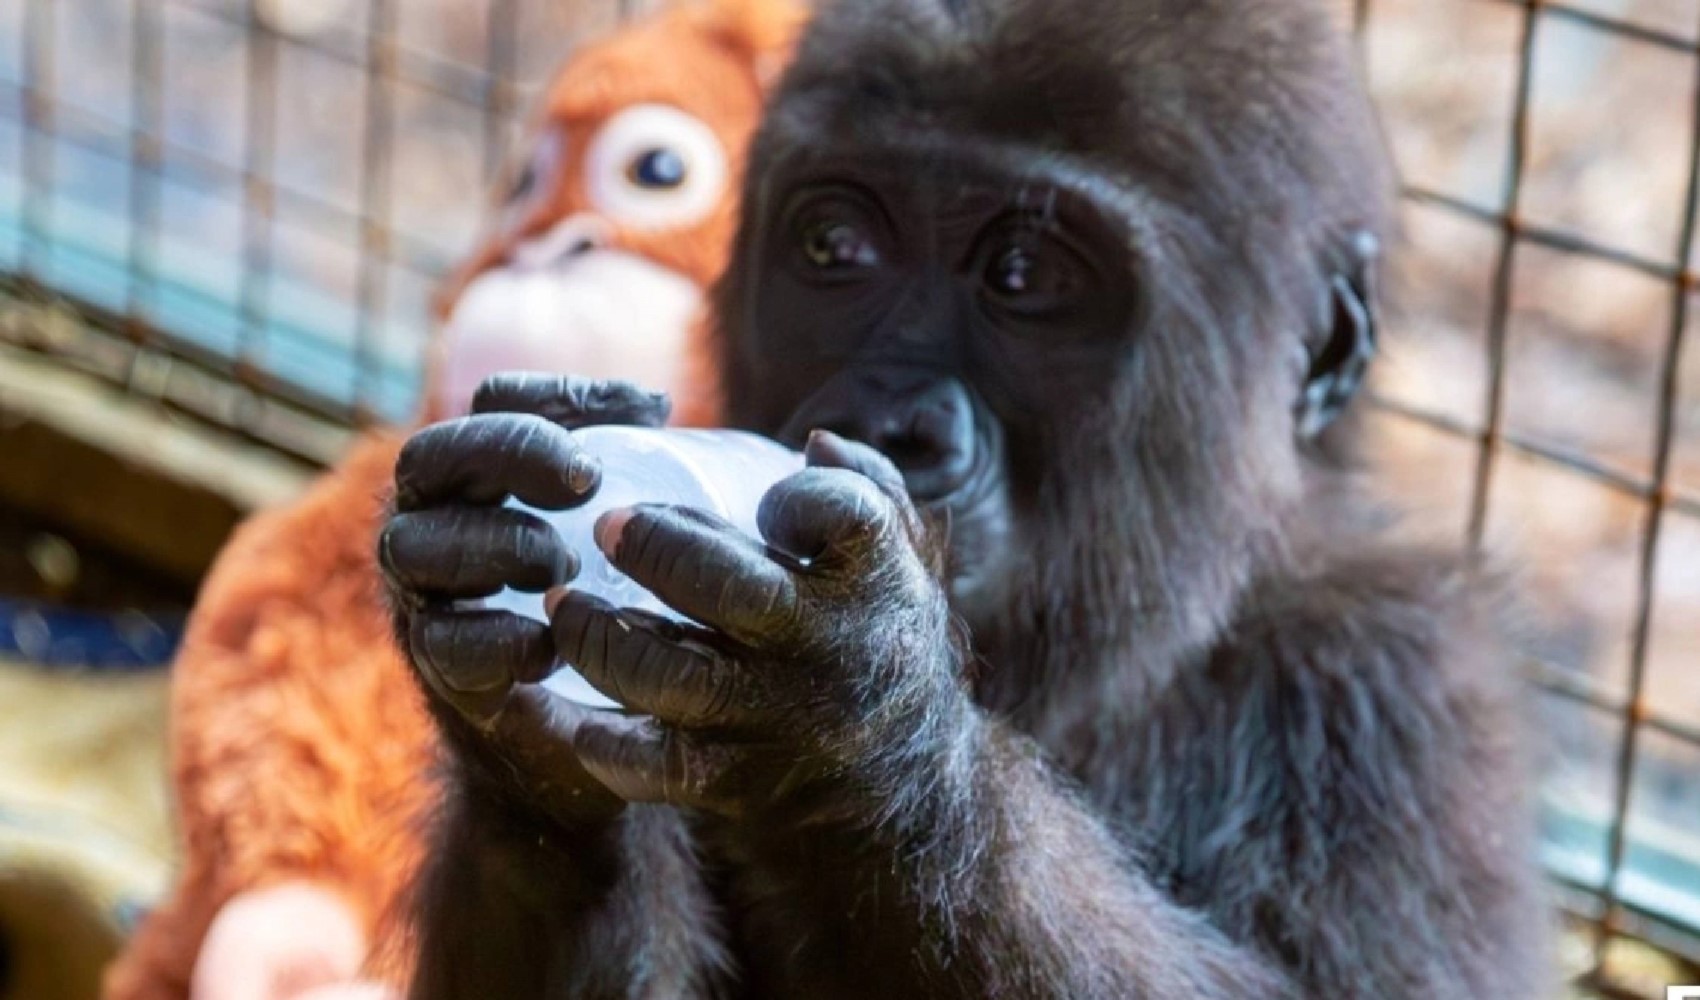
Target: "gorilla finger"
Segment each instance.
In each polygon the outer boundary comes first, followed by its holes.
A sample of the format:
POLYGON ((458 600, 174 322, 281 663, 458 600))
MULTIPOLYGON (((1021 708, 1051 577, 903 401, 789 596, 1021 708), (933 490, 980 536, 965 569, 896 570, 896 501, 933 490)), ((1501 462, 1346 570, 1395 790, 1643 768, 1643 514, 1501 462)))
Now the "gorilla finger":
POLYGON ((647 504, 605 512, 596 524, 596 542, 612 564, 673 609, 744 644, 757 645, 794 624, 798 613, 798 598, 790 570, 773 559, 760 543, 720 518, 692 508, 647 504))
POLYGON ((544 811, 562 822, 611 815, 625 803, 590 776, 577 757, 574 744, 583 721, 603 713, 574 703, 540 686, 520 686, 513 688, 490 733, 503 754, 521 773, 537 777, 527 789, 544 811))
POLYGON ((379 564, 394 587, 406 591, 449 597, 476 597, 490 595, 506 587, 537 593, 571 580, 579 571, 578 557, 545 521, 527 512, 503 508, 447 507, 396 514, 380 532, 378 551, 379 564))
POLYGON ((868 445, 847 439, 829 431, 819 430, 811 432, 804 450, 808 467, 847 469, 867 477, 891 501, 913 536, 919 538, 923 530, 921 518, 909 494, 903 474, 887 456, 868 445))
POLYGON ((582 723, 574 743, 579 760, 588 772, 612 792, 628 802, 663 803, 720 812, 731 811, 737 775, 744 767, 745 752, 741 748, 704 742, 652 719, 605 715, 582 723))
POLYGON ((897 505, 876 482, 862 474, 838 468, 811 467, 778 483, 762 498, 757 515, 758 526, 769 544, 801 559, 833 563, 861 563, 892 538, 904 533, 894 530, 908 527, 897 505))
POLYGON ((666 394, 648 391, 628 382, 615 380, 597 380, 565 375, 517 372, 497 374, 486 379, 474 394, 472 413, 514 412, 537 415, 569 429, 598 425, 663 426, 670 415, 671 403, 666 394))
POLYGON ((569 591, 557 600, 551 610, 551 626, 558 658, 576 668, 593 686, 623 706, 667 722, 690 727, 739 725, 751 722, 752 708, 740 695, 738 666, 704 643, 691 639, 690 630, 671 622, 625 613, 597 597, 569 591))
POLYGON ((560 510, 581 503, 594 492, 600 480, 600 466, 594 458, 580 448, 570 432, 538 415, 499 413, 469 416, 427 427, 406 442, 396 464, 396 507, 403 512, 454 501, 494 505, 510 494, 535 507, 560 510))
POLYGON ((462 692, 448 686, 438 669, 417 650, 410 634, 407 640, 407 655, 423 685, 427 688, 430 698, 448 706, 463 719, 482 730, 487 730, 500 715, 512 690, 511 686, 499 685, 481 691, 462 692))
POLYGON ((807 466, 818 468, 839 468, 859 473, 869 479, 895 504, 905 506, 911 503, 902 473, 887 456, 868 445, 844 438, 830 431, 816 430, 810 433, 804 451, 807 466))
POLYGON ((545 624, 502 611, 439 611, 414 614, 409 623, 409 648, 414 664, 443 696, 457 703, 461 696, 498 692, 504 693, 519 678, 546 676, 554 666, 554 647, 545 624))

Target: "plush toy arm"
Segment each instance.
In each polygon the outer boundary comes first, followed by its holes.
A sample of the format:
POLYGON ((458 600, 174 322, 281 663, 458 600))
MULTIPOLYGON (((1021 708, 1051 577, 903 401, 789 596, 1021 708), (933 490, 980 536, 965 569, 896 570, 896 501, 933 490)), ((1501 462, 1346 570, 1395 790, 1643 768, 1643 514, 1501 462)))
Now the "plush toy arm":
POLYGON ((150 916, 107 977, 106 1000, 179 1000, 186 997, 202 940, 223 906, 239 893, 283 883, 307 882, 346 902, 361 934, 373 938, 415 869, 420 851, 419 817, 429 803, 434 739, 415 689, 393 646, 372 560, 376 518, 399 444, 388 437, 367 439, 297 505, 253 519, 233 539, 205 584, 173 675, 173 775, 184 853, 182 876, 171 898, 150 916))
POLYGON ((184 1000, 189 994, 189 980, 200 942, 216 908, 216 895, 203 879, 186 870, 169 898, 150 914, 126 945, 124 951, 105 973, 102 994, 103 1000, 184 1000))

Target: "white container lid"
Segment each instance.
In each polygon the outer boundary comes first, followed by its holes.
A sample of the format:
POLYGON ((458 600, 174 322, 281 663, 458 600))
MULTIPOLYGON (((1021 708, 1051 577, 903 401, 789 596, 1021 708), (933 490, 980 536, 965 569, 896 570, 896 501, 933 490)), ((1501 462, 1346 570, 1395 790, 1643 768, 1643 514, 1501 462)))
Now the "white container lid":
MULTIPOLYGON (((602 481, 595 495, 583 506, 563 511, 541 511, 510 499, 505 506, 527 511, 549 522, 579 557, 582 569, 568 587, 603 599, 617 606, 639 609, 674 619, 683 618, 611 565, 594 543, 594 524, 605 511, 643 503, 663 503, 698 507, 718 515, 753 537, 760 537, 755 521, 760 499, 776 482, 803 469, 804 457, 766 438, 744 432, 717 430, 679 430, 606 426, 574 431, 575 439, 602 463, 602 481)), ((565 664, 543 686, 575 702, 598 707, 617 707, 565 664)), ((475 604, 482 608, 505 610, 544 622, 543 595, 507 590, 475 604)))

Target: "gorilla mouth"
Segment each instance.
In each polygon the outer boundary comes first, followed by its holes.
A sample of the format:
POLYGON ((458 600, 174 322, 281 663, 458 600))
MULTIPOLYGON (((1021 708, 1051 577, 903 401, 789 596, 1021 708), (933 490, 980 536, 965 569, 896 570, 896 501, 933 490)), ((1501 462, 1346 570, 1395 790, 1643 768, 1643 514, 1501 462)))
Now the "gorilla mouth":
POLYGON ((852 367, 829 380, 794 409, 777 436, 782 442, 802 442, 813 429, 825 430, 866 445, 886 456, 902 475, 906 490, 928 528, 928 553, 937 563, 954 597, 976 595, 1004 568, 1010 519, 1002 426, 968 385, 956 378, 940 378, 933 370, 887 364, 852 367))

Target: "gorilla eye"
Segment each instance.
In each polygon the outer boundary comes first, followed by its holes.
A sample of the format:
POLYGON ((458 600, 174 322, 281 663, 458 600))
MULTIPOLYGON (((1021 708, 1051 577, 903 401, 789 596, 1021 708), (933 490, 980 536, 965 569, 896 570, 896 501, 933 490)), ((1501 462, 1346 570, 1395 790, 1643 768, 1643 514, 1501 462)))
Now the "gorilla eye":
POLYGON ((994 262, 987 275, 987 284, 995 292, 1004 296, 1018 296, 1029 291, 1034 280, 1037 262, 1032 254, 1022 247, 1011 247, 1003 252, 994 262))
POLYGON ((1072 256, 1058 247, 1038 243, 1030 239, 1011 243, 992 253, 981 279, 989 295, 1004 306, 1016 311, 1028 313, 1043 312, 1062 305, 1081 289, 1083 282, 1072 256))
POLYGON ((803 232, 802 250, 811 265, 822 270, 836 270, 877 266, 880 262, 878 251, 860 229, 850 222, 826 219, 809 224, 803 232))
POLYGON ((638 187, 655 190, 671 190, 682 186, 687 180, 688 168, 683 158, 674 150, 664 147, 648 149, 634 159, 628 168, 628 179, 638 187))

